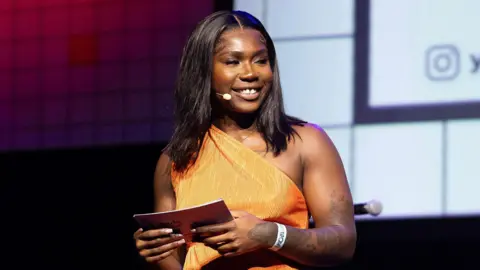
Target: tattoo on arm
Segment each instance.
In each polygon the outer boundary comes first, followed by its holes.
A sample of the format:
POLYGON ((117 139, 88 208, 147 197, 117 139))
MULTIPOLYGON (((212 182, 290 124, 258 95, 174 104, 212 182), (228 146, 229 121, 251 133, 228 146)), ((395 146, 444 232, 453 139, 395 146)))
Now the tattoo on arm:
POLYGON ((302 239, 303 243, 305 243, 305 248, 310 251, 313 252, 317 251, 317 247, 312 240, 313 239, 318 238, 315 233, 309 230, 308 230, 306 234, 304 239, 302 239))
MULTIPOLYGON (((335 191, 331 191, 330 198, 329 216, 334 224, 339 224, 313 229, 300 229, 292 227, 287 227, 287 238, 284 247, 278 252, 286 257, 302 263, 316 265, 321 261, 320 265, 329 265, 337 260, 351 249, 352 240, 350 232, 346 231, 343 225, 348 226, 353 222, 353 202, 345 194, 335 191)), ((257 225, 247 233, 249 238, 256 241, 267 247, 272 247, 276 239, 277 227, 275 223, 267 222, 257 225)))
POLYGON ((266 223, 262 223, 258 224, 253 228, 249 231, 247 235, 249 239, 256 241, 263 245, 267 246, 271 246, 275 243, 276 237, 276 233, 275 233, 277 229, 275 224, 267 222, 266 223))
MULTIPOLYGON (((339 251, 342 247, 342 237, 340 229, 342 229, 337 226, 332 226, 324 228, 321 231, 317 231, 316 235, 317 241, 318 246, 323 246, 324 252, 329 253, 334 253, 339 251)), ((342 222, 346 219, 346 215, 349 215, 351 211, 347 210, 354 204, 351 200, 347 199, 344 194, 338 194, 334 189, 330 196, 330 209, 329 209, 331 218, 339 223, 344 223, 342 222)))
MULTIPOLYGON (((323 257, 325 261, 330 260, 327 258, 334 258, 343 251, 348 240, 344 237, 345 233, 343 226, 339 225, 333 225, 333 226, 304 230, 291 227, 288 228, 287 240, 284 247, 280 252, 286 256, 292 258, 298 258, 302 257, 306 260, 318 260, 319 255, 323 257)), ((330 201, 329 214, 332 220, 338 224, 350 224, 353 215, 352 208, 353 203, 346 195, 333 191, 330 195, 330 201)))

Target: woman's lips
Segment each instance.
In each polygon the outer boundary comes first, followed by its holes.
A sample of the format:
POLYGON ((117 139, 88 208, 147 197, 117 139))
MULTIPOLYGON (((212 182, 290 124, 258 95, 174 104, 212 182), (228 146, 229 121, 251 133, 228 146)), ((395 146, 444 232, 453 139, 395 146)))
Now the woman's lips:
POLYGON ((261 89, 255 88, 251 88, 249 89, 242 89, 234 90, 234 93, 238 96, 245 100, 250 101, 256 100, 259 97, 261 89))

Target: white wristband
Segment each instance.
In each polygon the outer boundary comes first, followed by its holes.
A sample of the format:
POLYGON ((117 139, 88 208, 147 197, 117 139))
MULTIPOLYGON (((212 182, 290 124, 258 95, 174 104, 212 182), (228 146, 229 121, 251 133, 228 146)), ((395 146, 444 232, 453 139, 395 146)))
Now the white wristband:
POLYGON ((277 236, 276 240, 274 244, 270 249, 276 251, 277 251, 283 247, 287 237, 287 231, 286 227, 282 224, 276 223, 277 227, 277 236))

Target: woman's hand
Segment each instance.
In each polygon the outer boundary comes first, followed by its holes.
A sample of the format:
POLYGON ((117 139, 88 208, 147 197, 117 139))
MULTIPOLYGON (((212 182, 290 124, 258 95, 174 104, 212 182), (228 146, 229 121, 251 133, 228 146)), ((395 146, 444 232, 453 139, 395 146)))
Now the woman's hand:
POLYGON ((208 235, 201 241, 206 245, 212 247, 225 256, 234 256, 262 248, 268 248, 272 246, 276 238, 277 228, 276 224, 264 221, 246 212, 238 211, 230 211, 235 220, 223 224, 211 225, 195 228, 192 232, 202 237, 202 235, 208 235))
POLYGON ((146 261, 150 263, 154 263, 164 259, 171 255, 176 249, 184 244, 185 240, 182 235, 178 234, 172 234, 172 229, 159 229, 143 231, 141 228, 134 233, 134 238, 136 241, 136 246, 139 253, 146 261))

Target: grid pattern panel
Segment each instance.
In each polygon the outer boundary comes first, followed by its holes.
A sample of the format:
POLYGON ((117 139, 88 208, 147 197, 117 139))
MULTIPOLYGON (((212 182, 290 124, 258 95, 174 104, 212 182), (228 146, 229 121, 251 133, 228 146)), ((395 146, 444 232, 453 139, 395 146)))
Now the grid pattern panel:
POLYGON ((164 141, 171 135, 171 100, 175 76, 183 45, 197 21, 213 11, 212 1, 203 0, 199 1, 185 0, 177 1, 155 0, 5 0, 0 2, 0 127, 2 135, 0 139, 0 150, 37 149, 53 147, 71 147, 118 143, 164 141))
MULTIPOLYGON (((364 6, 380 5, 388 6, 393 4, 359 0, 322 1, 300 0, 293 4, 286 0, 272 1, 236 0, 233 7, 251 12, 263 22, 272 35, 277 48, 286 106, 288 112, 324 127, 338 149, 343 161, 355 201, 365 201, 379 198, 384 204, 384 216, 394 217, 439 215, 478 214, 480 207, 479 200, 474 199, 478 176, 478 152, 479 119, 470 120, 438 118, 433 121, 420 120, 395 123, 402 114, 390 115, 391 120, 377 123, 363 124, 354 123, 356 118, 354 105, 364 98, 354 84, 354 74, 365 74, 356 68, 355 61, 367 61, 362 53, 355 55, 355 44, 370 37, 362 36, 366 31, 359 31, 357 40, 352 36, 355 29, 355 14, 364 6), (341 46, 350 42, 352 46, 341 46), (336 44, 330 48, 327 44, 336 44), (312 44, 307 49, 305 44, 312 44)), ((390 91, 382 90, 385 95, 398 94, 402 90, 416 92, 424 90, 413 87, 394 88, 410 80, 399 80, 397 74, 393 73, 390 82, 395 84, 390 91)), ((399 17, 392 24, 408 25, 409 17, 399 17)), ((384 50, 391 54, 392 47, 369 48, 378 52, 384 50)), ((455 5, 459 12, 470 7, 466 5, 455 5)), ((399 59, 410 59, 408 54, 396 54, 399 59)), ((375 25, 375 21, 369 21, 375 27, 390 27, 384 24, 375 25)), ((402 32, 406 40, 411 37, 408 32, 402 32)), ((392 59, 382 58, 390 63, 398 63, 392 59)), ((410 70, 410 65, 399 65, 410 70)), ((410 10, 404 10, 404 14, 411 14, 410 10)), ((446 83, 444 87, 451 88, 451 84, 446 83)), ((449 32, 443 31, 441 37, 449 32)), ((426 0, 421 3, 428 5, 426 0)))
POLYGON ((353 72, 353 4, 354 0, 326 1, 301 0, 296 2, 294 8, 286 8, 292 4, 287 1, 279 1, 285 5, 280 5, 275 1, 264 0, 260 1, 244 0, 236 0, 233 8, 250 12, 260 20, 270 32, 276 47, 287 113, 322 126, 335 144, 342 159, 352 191, 354 191, 356 184, 354 177, 355 162, 353 152, 354 147, 353 130, 353 72), (318 10, 329 16, 310 16, 318 10), (278 26, 295 22, 286 29, 278 26), (321 23, 322 27, 312 27, 321 23), (309 27, 302 27, 308 23, 309 27))

